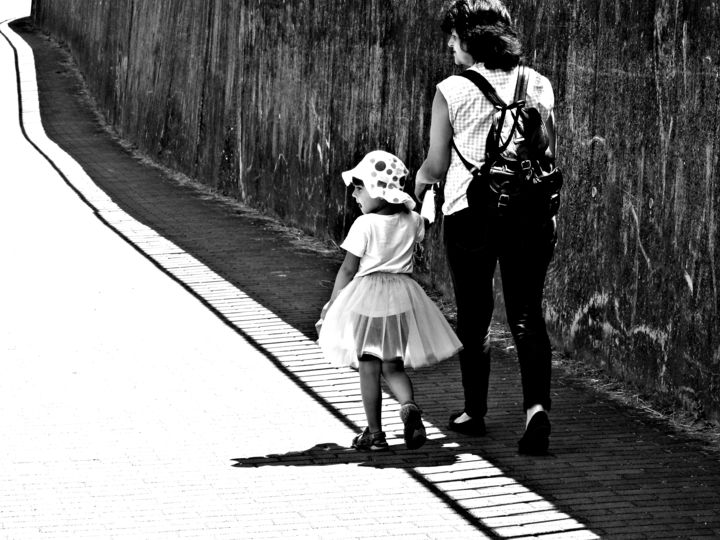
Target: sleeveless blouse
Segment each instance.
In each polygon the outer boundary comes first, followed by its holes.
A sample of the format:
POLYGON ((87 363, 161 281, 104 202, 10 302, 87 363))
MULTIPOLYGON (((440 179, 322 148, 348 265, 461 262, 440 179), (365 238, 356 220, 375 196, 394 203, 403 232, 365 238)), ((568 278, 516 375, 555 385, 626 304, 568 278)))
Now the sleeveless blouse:
MULTIPOLYGON (((455 143, 465 159, 479 166, 484 162, 486 137, 491 125, 494 112, 494 107, 474 84, 464 77, 453 75, 440 82, 436 87, 447 101, 450 123, 453 128, 455 143)), ((466 190, 472 177, 453 148, 451 151, 451 158, 444 190, 445 200, 442 210, 444 215, 449 215, 467 208, 466 190)), ((527 107, 536 107, 546 122, 554 106, 554 96, 552 87, 548 79, 533 70, 529 70, 529 77, 527 95, 527 107)), ((514 97, 518 68, 507 71, 486 69, 481 62, 469 68, 478 72, 488 80, 503 101, 510 103, 514 97)))

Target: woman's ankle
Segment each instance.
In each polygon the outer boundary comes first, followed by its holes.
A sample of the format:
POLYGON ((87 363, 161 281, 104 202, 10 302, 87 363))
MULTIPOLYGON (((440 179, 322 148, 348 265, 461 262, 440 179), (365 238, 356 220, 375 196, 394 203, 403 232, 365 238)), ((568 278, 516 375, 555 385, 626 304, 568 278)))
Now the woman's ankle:
POLYGON ((526 428, 532 418, 536 413, 541 411, 545 411, 544 407, 540 404, 536 404, 526 410, 526 428))

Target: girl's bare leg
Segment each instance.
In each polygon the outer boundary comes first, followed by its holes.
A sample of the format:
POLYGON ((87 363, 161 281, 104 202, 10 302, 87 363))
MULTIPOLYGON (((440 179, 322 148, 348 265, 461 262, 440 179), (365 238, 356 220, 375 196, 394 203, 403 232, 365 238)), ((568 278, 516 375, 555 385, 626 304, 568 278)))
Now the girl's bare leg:
POLYGON ((414 395, 412 383, 403 366, 402 360, 399 359, 394 361, 383 361, 381 367, 383 376, 398 402, 401 404, 414 401, 414 395))
POLYGON ((416 449, 421 447, 427 440, 426 430, 421 419, 421 411, 414 402, 413 387, 410 379, 405 370, 401 360, 382 363, 382 374, 395 396, 402 406, 400 409, 400 417, 404 425, 403 436, 408 449, 416 449))
POLYGON ((381 393, 380 378, 382 371, 380 360, 372 356, 365 355, 360 358, 359 364, 360 386, 363 404, 368 422, 368 427, 371 433, 381 431, 381 393))

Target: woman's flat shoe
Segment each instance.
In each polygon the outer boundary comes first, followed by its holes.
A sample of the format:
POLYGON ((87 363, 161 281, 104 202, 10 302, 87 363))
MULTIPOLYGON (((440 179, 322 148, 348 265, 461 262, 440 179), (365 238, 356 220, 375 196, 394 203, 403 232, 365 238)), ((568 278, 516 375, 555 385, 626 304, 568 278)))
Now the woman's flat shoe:
POLYGON ((519 449, 519 453, 529 455, 547 455, 549 446, 549 437, 551 430, 550 422, 546 411, 537 411, 532 417, 526 428, 525 433, 518 443, 519 449))
POLYGON ((448 427, 450 430, 467 435, 474 436, 484 436, 486 433, 486 427, 483 418, 472 418, 462 423, 455 422, 456 419, 463 415, 464 411, 460 411, 451 415, 449 420, 448 427))

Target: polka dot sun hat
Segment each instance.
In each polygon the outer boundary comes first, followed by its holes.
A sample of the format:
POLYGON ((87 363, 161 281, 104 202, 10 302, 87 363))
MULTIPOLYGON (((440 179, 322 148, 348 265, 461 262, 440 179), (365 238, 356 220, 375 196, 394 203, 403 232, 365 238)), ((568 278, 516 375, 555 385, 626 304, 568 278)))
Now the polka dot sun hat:
POLYGON ((408 171, 402 161, 394 155, 384 151, 377 150, 366 154, 359 164, 352 169, 341 173, 344 183, 348 186, 352 184, 353 177, 362 180, 370 196, 374 198, 381 198, 391 203, 398 204, 403 204, 411 211, 415 206, 415 202, 409 194, 403 191, 407 177, 408 171))

